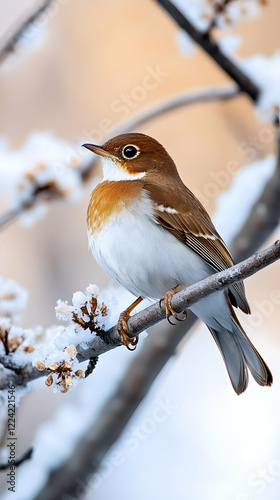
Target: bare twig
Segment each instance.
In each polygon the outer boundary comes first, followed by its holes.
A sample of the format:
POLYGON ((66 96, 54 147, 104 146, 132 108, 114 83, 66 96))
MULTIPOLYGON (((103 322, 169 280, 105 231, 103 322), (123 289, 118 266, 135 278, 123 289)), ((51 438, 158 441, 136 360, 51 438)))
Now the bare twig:
MULTIPOLYGON (((159 102, 136 114, 126 121, 115 127, 114 131, 110 134, 111 136, 129 132, 135 129, 141 125, 167 112, 169 112, 179 107, 198 103, 216 100, 225 100, 233 98, 240 92, 236 85, 231 85, 227 87, 211 87, 189 92, 184 92, 178 95, 170 97, 159 102)), ((35 184, 34 189, 28 202, 24 203, 20 206, 0 216, 0 229, 16 220, 23 212, 33 207, 40 198, 44 195, 44 200, 52 201, 61 198, 58 190, 54 189, 53 185, 48 184, 39 188, 35 184)), ((82 182, 86 183, 90 178, 98 161, 98 157, 91 157, 91 160, 84 163, 78 171, 80 174, 82 182)))
POLYGON ((26 31, 29 27, 32 24, 38 19, 49 6, 53 0, 44 0, 44 2, 38 7, 36 11, 31 14, 19 27, 8 39, 0 49, 0 63, 4 61, 10 54, 14 52, 17 44, 23 36, 26 31))
POLYGON ((12 464, 12 466, 18 467, 24 462, 27 460, 31 459, 33 452, 33 448, 29 448, 19 459, 14 460, 14 462, 12 463, 0 464, 0 470, 6 470, 10 468, 12 464))
POLYGON ((220 100, 222 101, 230 99, 238 95, 240 91, 238 86, 234 84, 221 87, 210 87, 188 91, 179 94, 168 98, 151 105, 146 109, 137 113, 123 123, 116 127, 116 135, 128 132, 135 129, 141 125, 167 112, 172 111, 177 108, 198 103, 215 101, 220 100))
POLYGON ((181 28, 188 33, 188 34, 220 67, 238 84, 239 88, 249 96, 255 102, 257 102, 260 92, 260 90, 254 82, 234 64, 234 62, 227 57, 220 49, 217 43, 212 39, 210 31, 204 32, 199 31, 179 9, 169 0, 156 0, 168 13, 181 28))
MULTIPOLYGON (((198 301, 216 291, 221 290, 227 287, 231 284, 245 279, 274 262, 280 258, 280 239, 268 248, 255 254, 244 261, 234 266, 219 273, 214 274, 204 280, 189 287, 177 293, 172 300, 172 305, 175 311, 181 312, 188 308, 198 301)), ((77 346, 79 361, 84 361, 102 354, 122 344, 116 326, 108 331, 98 335, 94 336, 91 345, 85 349, 80 346, 77 346)), ((128 322, 128 336, 132 338, 165 318, 166 314, 164 306, 158 302, 131 317, 128 322)), ((16 385, 20 385, 46 374, 45 370, 41 373, 29 364, 18 373, 11 374, 3 373, 0 384, 0 389, 4 388, 10 383, 16 385)), ((7 359, 13 355, 8 355, 7 359)))

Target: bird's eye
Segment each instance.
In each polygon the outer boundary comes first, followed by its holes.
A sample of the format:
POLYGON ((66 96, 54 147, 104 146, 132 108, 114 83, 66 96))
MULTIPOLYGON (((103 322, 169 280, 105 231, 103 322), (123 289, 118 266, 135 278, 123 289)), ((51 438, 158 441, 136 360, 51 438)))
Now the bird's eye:
POLYGON ((132 145, 128 145, 123 148, 122 153, 123 158, 128 159, 132 159, 137 157, 140 153, 140 151, 136 146, 132 145))

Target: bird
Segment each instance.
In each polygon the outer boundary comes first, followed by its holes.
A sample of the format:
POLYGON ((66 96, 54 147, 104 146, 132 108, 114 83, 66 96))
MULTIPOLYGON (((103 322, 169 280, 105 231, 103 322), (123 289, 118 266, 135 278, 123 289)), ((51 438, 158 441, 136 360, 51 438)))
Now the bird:
MULTIPOLYGON (((163 301, 167 319, 178 317, 171 304, 173 295, 180 290, 224 269, 231 267, 234 263, 227 246, 215 228, 209 215, 200 202, 182 181, 173 159, 156 139, 141 133, 127 133, 113 137, 102 145, 82 144, 86 148, 102 158, 103 178, 92 192, 87 211, 87 227, 89 246, 97 262, 111 278, 138 298, 120 315, 117 327, 122 341, 132 351, 136 346, 138 338, 127 337, 127 322, 133 310, 144 298, 163 301)), ((257 383, 262 386, 270 386, 273 381, 271 371, 246 334, 235 313, 234 308, 239 308, 246 314, 250 314, 250 308, 246 297, 243 281, 205 297, 190 307, 191 311, 206 324, 221 353, 233 388, 238 395, 244 392, 248 384, 248 368, 257 383)))

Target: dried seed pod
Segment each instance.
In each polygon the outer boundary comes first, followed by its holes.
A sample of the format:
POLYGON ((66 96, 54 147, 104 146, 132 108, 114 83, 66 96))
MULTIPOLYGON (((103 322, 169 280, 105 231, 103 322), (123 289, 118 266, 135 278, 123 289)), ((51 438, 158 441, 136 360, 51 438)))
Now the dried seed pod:
POLYGON ((25 348, 24 346, 24 351, 30 353, 34 352, 35 348, 34 346, 26 346, 25 348))
POLYGON ((24 339, 19 337, 15 337, 7 341, 7 344, 9 351, 15 351, 19 346, 22 342, 23 340, 24 339))
POLYGON ((77 353, 77 350, 75 346, 74 345, 70 345, 66 348, 66 352, 72 357, 75 357, 77 353))
POLYGON ((100 311, 102 315, 102 316, 106 316, 108 313, 108 309, 107 307, 103 302, 100 308, 100 311))
POLYGON ((60 392, 63 393, 64 393, 68 392, 69 388, 69 387, 64 385, 60 387, 60 392))
POLYGON ((25 173, 25 177, 30 180, 34 180, 35 179, 35 175, 33 171, 28 171, 25 173))
POLYGON ((49 374, 46 378, 45 383, 47 386, 51 386, 53 383, 53 378, 52 374, 49 374))
POLYGON ((73 381, 72 375, 71 377, 70 375, 66 377, 65 382, 67 386, 72 385, 73 381))
POLYGON ((64 369, 62 370, 71 370, 72 368, 72 363, 68 361, 64 361, 63 364, 62 368, 64 369))
POLYGON ((36 367, 39 371, 43 371, 46 367, 45 366, 45 362, 43 361, 38 361, 36 365, 36 367))
POLYGON ((56 371, 58 369, 59 365, 59 364, 58 362, 54 362, 52 363, 48 366, 48 370, 49 369, 53 371, 56 371))

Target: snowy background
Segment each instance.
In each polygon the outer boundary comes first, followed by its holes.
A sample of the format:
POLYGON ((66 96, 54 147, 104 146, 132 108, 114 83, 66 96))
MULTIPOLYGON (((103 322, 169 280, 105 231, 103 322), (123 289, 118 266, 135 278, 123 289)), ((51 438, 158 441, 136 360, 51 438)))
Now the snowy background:
MULTIPOLYGON (((15 52, 0 64, 1 111, 0 122, 0 215, 19 210, 22 204, 32 202, 34 189, 49 185, 55 190, 57 201, 42 199, 0 232, 0 326, 7 328, 12 323, 11 339, 26 338, 16 354, 19 365, 27 357, 35 364, 42 360, 47 363, 73 361, 72 351, 58 359, 60 346, 75 344, 74 330, 65 323, 74 292, 87 290, 88 295, 74 295, 76 307, 97 291, 88 285, 95 282, 102 291, 100 296, 111 310, 105 324, 112 325, 121 310, 134 299, 114 286, 94 262, 87 248, 85 214, 90 193, 100 177, 100 165, 95 166, 92 178, 83 183, 79 171, 89 160, 89 154, 79 146, 86 141, 102 143, 105 136, 113 135, 116 126, 157 102, 185 91, 211 86, 228 87, 229 79, 170 19, 154 2, 118 0, 90 2, 55 0, 51 9, 29 28, 15 52), (60 303, 57 318, 55 308, 59 299, 68 303, 60 303), (152 85, 146 88, 147 74, 152 85)), ((261 388, 251 380, 247 392, 238 398, 233 391, 220 355, 205 326, 198 323, 163 369, 120 437, 106 456, 98 473, 85 482, 77 476, 72 498, 79 499, 84 492, 86 499, 147 498, 206 500, 278 500, 280 483, 280 376, 279 359, 280 267, 279 262, 246 281, 247 294, 252 310, 252 317, 239 316, 247 332, 269 365, 274 377, 273 388, 261 388)), ((244 94, 224 102, 201 103, 179 109, 143 124, 137 130, 156 137, 172 155, 185 182, 196 194, 211 214, 218 230, 229 244, 244 222, 267 180, 273 175, 278 160, 273 113, 280 102, 279 2, 271 0, 263 7, 259 1, 244 1, 231 4, 227 17, 219 16, 216 35, 220 47, 261 87, 262 93, 257 108, 244 94)), ((93 374, 84 381, 74 373, 87 367, 74 362, 69 374, 73 386, 66 394, 45 385, 43 378, 31 384, 29 393, 19 389, 16 394, 21 397, 17 412, 18 456, 34 445, 33 457, 18 468, 15 493, 7 492, 6 471, 0 473, 2 500, 45 500, 41 493, 51 471, 73 456, 111 397, 147 340, 143 337, 135 353, 119 348, 101 357, 93 374)), ((41 3, 35 1, 3 0, 0 4, 0 43, 41 3)), ((213 13, 210 3, 194 0, 175 1, 199 29, 206 29, 213 13)), ((1 463, 7 460, 6 435, 7 408, 1 407, 1 463)), ((279 237, 279 228, 266 244, 279 237)))

